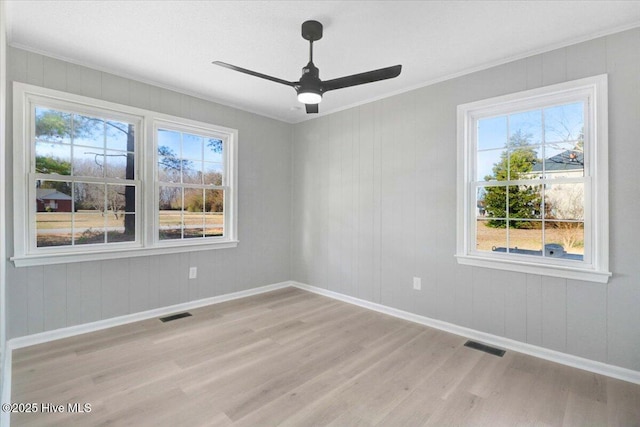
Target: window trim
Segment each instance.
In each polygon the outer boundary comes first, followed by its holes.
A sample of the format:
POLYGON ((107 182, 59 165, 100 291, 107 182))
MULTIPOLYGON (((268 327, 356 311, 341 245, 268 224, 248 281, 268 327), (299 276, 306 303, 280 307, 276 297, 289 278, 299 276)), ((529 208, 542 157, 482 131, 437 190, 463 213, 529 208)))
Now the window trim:
POLYGON ((607 283, 612 273, 608 271, 609 264, 608 185, 608 119, 607 96, 607 74, 595 76, 459 105, 457 111, 457 224, 456 259, 459 264, 603 283, 607 283), (591 259, 585 255, 585 261, 580 263, 555 259, 541 259, 503 254, 485 254, 471 249, 471 239, 475 233, 471 229, 471 215, 475 216, 475 196, 471 194, 475 156, 475 132, 473 128, 478 118, 502 114, 524 109, 532 109, 564 99, 577 96, 586 96, 592 108, 587 108, 588 115, 585 119, 585 133, 589 132, 587 139, 590 145, 585 162, 590 162, 590 175, 586 179, 591 181, 590 189, 585 189, 585 205, 585 227, 589 226, 589 234, 592 244, 591 259))
POLYGON ((120 104, 18 82, 13 82, 13 168, 14 256, 10 258, 17 267, 157 255, 237 247, 237 156, 238 130, 120 104), (28 110, 37 99, 49 106, 59 105, 61 109, 69 110, 74 103, 82 112, 96 111, 98 115, 110 113, 115 117, 138 118, 139 131, 136 140, 136 180, 137 186, 136 215, 137 236, 135 242, 87 245, 79 249, 62 247, 32 248, 30 238, 34 235, 30 222, 33 218, 31 211, 33 189, 30 189, 33 146, 33 141, 26 142, 31 136, 33 113, 28 110), (225 168, 229 195, 225 202, 225 234, 224 238, 212 237, 197 239, 188 239, 167 244, 156 239, 156 187, 157 150, 153 129, 157 122, 171 123, 189 128, 197 128, 209 133, 224 135, 226 139, 225 168))

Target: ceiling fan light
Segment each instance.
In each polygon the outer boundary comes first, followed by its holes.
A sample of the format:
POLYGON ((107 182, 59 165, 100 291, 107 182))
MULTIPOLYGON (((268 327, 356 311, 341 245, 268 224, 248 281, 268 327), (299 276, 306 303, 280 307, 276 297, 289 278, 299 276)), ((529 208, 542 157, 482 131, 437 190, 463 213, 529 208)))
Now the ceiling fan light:
POLYGON ((299 102, 306 104, 317 104, 321 102, 322 101, 322 97, 320 93, 308 91, 306 92, 302 92, 298 93, 297 98, 299 102))

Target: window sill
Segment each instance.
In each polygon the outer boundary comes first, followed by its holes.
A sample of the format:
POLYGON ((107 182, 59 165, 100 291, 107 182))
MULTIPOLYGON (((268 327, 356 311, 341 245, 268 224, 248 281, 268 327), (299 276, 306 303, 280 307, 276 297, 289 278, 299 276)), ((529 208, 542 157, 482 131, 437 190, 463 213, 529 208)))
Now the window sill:
POLYGON ((579 280, 602 283, 607 283, 612 274, 611 272, 572 267, 525 262, 516 260, 489 259, 482 257, 466 255, 455 255, 457 259, 458 264, 466 265, 525 273, 579 280))
POLYGON ((237 247, 239 241, 233 240, 213 243, 209 242, 205 243, 145 248, 110 250, 103 250, 91 252, 75 253, 69 253, 41 254, 18 256, 10 258, 16 267, 23 267, 47 265, 115 259, 181 253, 218 249, 233 248, 237 247))

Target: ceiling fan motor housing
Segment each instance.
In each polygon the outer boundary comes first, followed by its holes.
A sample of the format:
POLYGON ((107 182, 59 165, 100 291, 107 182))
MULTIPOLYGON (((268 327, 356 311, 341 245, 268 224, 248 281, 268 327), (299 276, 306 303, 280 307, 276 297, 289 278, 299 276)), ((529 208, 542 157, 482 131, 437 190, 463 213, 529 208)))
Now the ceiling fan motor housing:
POLYGON ((296 87, 297 93, 306 92, 313 92, 321 95, 323 91, 322 87, 322 83, 319 77, 319 69, 310 61, 302 70, 302 75, 299 81, 299 85, 296 87))

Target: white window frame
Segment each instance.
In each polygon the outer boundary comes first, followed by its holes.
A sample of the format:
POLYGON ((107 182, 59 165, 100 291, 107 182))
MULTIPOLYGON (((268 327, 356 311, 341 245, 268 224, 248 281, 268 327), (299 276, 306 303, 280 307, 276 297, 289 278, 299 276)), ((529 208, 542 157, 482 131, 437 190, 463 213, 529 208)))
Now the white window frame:
MULTIPOLYGON (((13 86, 13 141, 14 256, 10 258, 17 267, 144 256, 236 247, 238 243, 237 236, 237 156, 238 130, 159 113, 152 111, 26 84, 14 81, 13 86), (83 245, 74 247, 63 246, 38 248, 35 244, 35 195, 34 174, 31 174, 35 145, 34 125, 35 121, 34 112, 35 104, 63 110, 134 121, 137 130, 135 159, 136 181, 136 240, 132 242, 83 245), (168 123, 188 129, 198 129, 203 133, 214 135, 223 140, 225 191, 224 236, 183 239, 169 242, 158 240, 157 189, 157 147, 154 130, 159 123, 168 123)), ((118 184, 130 183, 130 180, 119 180, 118 184)))
POLYGON ((457 232, 456 257, 459 264, 573 279, 606 283, 611 275, 609 270, 608 179, 608 135, 607 74, 577 80, 459 105, 457 111, 458 132, 457 137, 457 232), (585 255, 583 261, 525 255, 479 251, 475 249, 476 197, 473 184, 475 179, 477 124, 479 119, 539 108, 560 103, 584 101, 586 106, 585 127, 585 216, 584 220, 585 240, 585 255))

